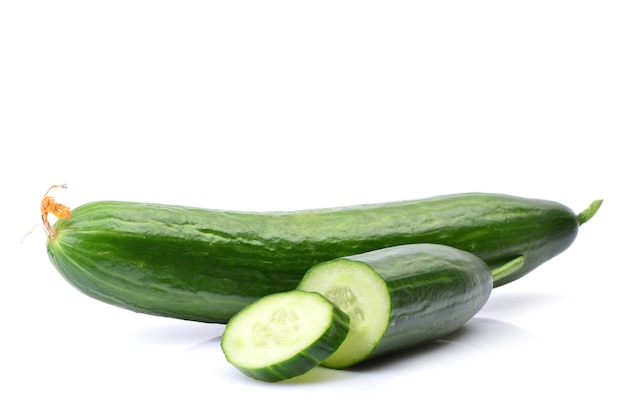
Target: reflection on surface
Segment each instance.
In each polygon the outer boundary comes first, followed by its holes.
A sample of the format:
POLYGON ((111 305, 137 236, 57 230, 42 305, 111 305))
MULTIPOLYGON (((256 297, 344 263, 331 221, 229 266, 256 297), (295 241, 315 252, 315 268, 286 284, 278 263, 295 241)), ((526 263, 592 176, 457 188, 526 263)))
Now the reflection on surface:
POLYGON ((541 309, 554 304, 558 303, 563 299, 552 293, 542 293, 534 291, 531 292, 527 291, 505 291, 496 288, 492 293, 489 300, 481 310, 479 314, 481 316, 489 315, 491 317, 498 318, 502 316, 513 317, 523 314, 531 313, 537 309, 541 309))
POLYGON ((526 342, 532 339, 532 335, 524 329, 499 320, 478 317, 474 317, 460 329, 435 341, 421 345, 411 349, 382 356, 364 362, 349 369, 353 371, 364 372, 378 370, 385 366, 390 366, 410 364, 425 364, 430 365, 435 361, 440 363, 448 359, 457 360, 464 357, 473 358, 482 358, 489 354, 501 352, 503 348, 512 348, 521 343, 526 342))
MULTIPOLYGON (((555 302, 552 297, 535 294, 515 293, 501 293, 490 300, 483 310, 458 330, 433 342, 373 359, 343 370, 335 370, 317 367, 304 375, 284 382, 284 386, 296 386, 334 383, 361 388, 363 377, 375 377, 380 384, 402 381, 441 381, 439 376, 452 376, 456 378, 477 379, 485 373, 498 375, 497 370, 507 366, 506 362, 522 362, 532 358, 541 344, 528 330, 510 323, 507 319, 512 321, 555 302)), ((139 343, 174 347, 176 359, 190 367, 196 367, 201 372, 230 383, 247 384, 266 386, 244 376, 226 362, 220 348, 220 343, 224 328, 223 324, 211 324, 173 320, 151 321, 133 334, 133 338, 139 343)))
POLYGON ((138 342, 142 343, 155 344, 183 345, 183 346, 203 343, 203 340, 211 339, 222 335, 224 328, 224 324, 212 324, 179 320, 165 320, 164 324, 146 326, 137 331, 133 334, 133 338, 138 342))

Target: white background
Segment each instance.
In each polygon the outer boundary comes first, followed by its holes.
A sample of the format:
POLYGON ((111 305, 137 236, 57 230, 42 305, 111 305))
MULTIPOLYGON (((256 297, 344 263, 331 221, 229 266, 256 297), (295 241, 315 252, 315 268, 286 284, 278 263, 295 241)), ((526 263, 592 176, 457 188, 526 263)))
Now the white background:
POLYGON ((0 3, 0 20, 1 246, 0 401, 168 400, 207 401, 220 397, 269 398, 288 401, 400 396, 433 401, 466 398, 473 400, 624 400, 624 279, 624 147, 620 141, 626 130, 626 8, 621 1, 307 1, 104 1, 7 1, 0 3), (570 249, 518 281, 494 291, 486 307, 461 331, 426 347, 348 371, 317 369, 300 378, 280 384, 259 383, 242 375, 226 362, 218 346, 223 327, 136 314, 92 300, 68 285, 48 262, 38 208, 42 196, 52 183, 69 186, 52 194, 70 207, 101 199, 145 201, 239 210, 287 210, 391 201, 467 191, 497 192, 556 200, 579 212, 597 197, 606 201, 594 219, 582 227, 570 249))

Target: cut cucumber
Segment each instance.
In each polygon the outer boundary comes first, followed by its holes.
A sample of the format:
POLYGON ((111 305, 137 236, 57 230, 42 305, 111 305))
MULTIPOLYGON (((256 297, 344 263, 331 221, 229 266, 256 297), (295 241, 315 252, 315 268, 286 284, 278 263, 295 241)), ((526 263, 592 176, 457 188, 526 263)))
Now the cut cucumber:
MULTIPOLYGON (((299 284, 298 289, 322 294, 350 316, 350 332, 336 352, 320 364, 330 368, 345 368, 372 357, 408 348, 424 342, 434 340, 459 328, 479 311, 489 298, 493 284, 492 275, 486 263, 473 254, 447 246, 432 244, 414 244, 387 248, 321 263, 310 269, 299 284)), ((512 267, 519 268, 523 262, 518 260, 512 267)))
POLYGON ((243 373, 255 379, 270 382, 281 381, 304 374, 317 366, 337 349, 348 334, 350 317, 320 294, 296 290, 286 292, 273 294, 262 298, 245 308, 233 317, 226 326, 221 343, 221 347, 228 361, 243 373))

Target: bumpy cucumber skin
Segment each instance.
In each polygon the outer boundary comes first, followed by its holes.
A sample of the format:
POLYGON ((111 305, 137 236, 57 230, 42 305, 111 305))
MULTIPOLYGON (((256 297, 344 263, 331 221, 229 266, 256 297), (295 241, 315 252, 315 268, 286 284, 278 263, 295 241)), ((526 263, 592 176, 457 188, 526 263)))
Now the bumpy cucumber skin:
MULTIPOLYGON (((230 335, 228 324, 222 338, 221 346, 227 360, 240 371, 246 375, 254 379, 267 382, 277 382, 287 380, 304 374, 318 366, 335 351, 346 337, 348 333, 350 325, 350 317, 336 306, 322 296, 315 294, 332 306, 332 319, 328 328, 319 338, 319 339, 307 348, 296 353, 290 359, 274 364, 262 367, 248 367, 235 363, 230 357, 231 351, 225 347, 225 339, 230 335)), ((238 313, 243 314, 249 306, 248 306, 238 313)), ((284 293, 297 292, 302 292, 299 290, 293 290, 284 293)))
POLYGON ((57 235, 48 241, 48 253, 53 264, 68 281, 87 295, 123 308, 145 313, 198 321, 224 323, 238 311, 263 295, 294 289, 306 271, 315 264, 340 257, 408 243, 440 243, 474 253, 494 268, 516 256, 526 256, 524 268, 504 283, 493 283, 497 287, 518 278, 567 249, 576 237, 579 225, 576 215, 568 208, 555 202, 494 194, 471 193, 436 197, 419 200, 305 211, 257 213, 215 210, 154 204, 108 201, 89 203, 74 209, 71 219, 57 221, 54 226, 57 235))
POLYGON ((435 340, 458 329, 473 317, 488 301, 493 286, 491 273, 486 263, 473 254, 447 246, 434 244, 414 244, 387 248, 345 258, 349 260, 365 263, 384 279, 391 298, 391 310, 387 330, 370 354, 361 360, 365 360, 392 352, 407 349, 422 343, 435 340))

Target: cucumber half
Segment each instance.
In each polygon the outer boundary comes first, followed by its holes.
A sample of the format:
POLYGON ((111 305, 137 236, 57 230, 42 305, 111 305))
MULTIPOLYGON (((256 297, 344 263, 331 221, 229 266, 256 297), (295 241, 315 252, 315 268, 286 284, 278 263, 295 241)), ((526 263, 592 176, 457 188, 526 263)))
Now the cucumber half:
POLYGON ((237 313, 227 324, 221 340, 221 347, 226 357, 227 361, 249 377, 266 382, 276 382, 289 379, 304 374, 317 366, 335 352, 347 336, 349 329, 349 316, 320 294, 296 290, 292 290, 263 297, 237 313))
MULTIPOLYGON (((493 278, 487 264, 473 254, 447 246, 432 244, 414 244, 387 248, 317 264, 308 271, 300 283, 298 289, 322 294, 350 316, 350 332, 335 353, 321 363, 325 367, 342 369, 376 356, 410 348, 422 343, 435 340, 460 328, 480 310, 489 298, 493 284, 493 278)), ((516 263, 507 264, 506 272, 514 272, 524 262, 516 259, 516 263)))

